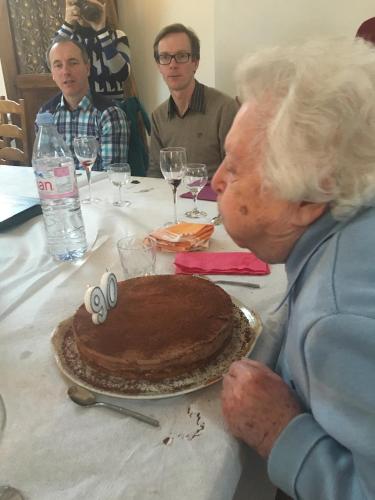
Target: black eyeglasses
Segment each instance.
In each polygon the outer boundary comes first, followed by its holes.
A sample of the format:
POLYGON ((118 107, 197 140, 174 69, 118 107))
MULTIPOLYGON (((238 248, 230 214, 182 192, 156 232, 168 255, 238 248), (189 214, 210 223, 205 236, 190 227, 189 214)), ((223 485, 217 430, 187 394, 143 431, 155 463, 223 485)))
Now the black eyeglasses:
POLYGON ((171 63, 172 59, 174 59, 176 63, 187 63, 191 57, 191 53, 185 52, 179 52, 175 54, 163 53, 158 54, 158 60, 159 64, 163 65, 167 65, 171 63))

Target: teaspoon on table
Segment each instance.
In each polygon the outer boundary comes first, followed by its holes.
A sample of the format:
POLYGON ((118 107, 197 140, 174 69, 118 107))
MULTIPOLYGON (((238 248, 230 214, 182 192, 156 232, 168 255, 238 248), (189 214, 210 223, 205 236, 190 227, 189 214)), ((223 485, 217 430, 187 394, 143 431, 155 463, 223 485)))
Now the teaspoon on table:
POLYGON ((79 405, 86 407, 99 406, 103 406, 119 412, 126 415, 142 421, 156 427, 160 425, 158 420, 135 411, 127 408, 110 403, 101 402, 96 400, 96 395, 92 393, 88 390, 82 387, 77 386, 73 385, 68 388, 68 394, 72 401, 79 405))
POLYGON ((145 193, 153 190, 154 188, 152 187, 150 188, 142 189, 138 191, 135 191, 132 193, 136 194, 141 193, 145 193))
POLYGON ((16 489, 10 486, 0 486, 0 500, 24 500, 24 498, 19 490, 16 489))
POLYGON ((194 274, 191 276, 197 277, 211 281, 216 284, 230 285, 239 286, 256 289, 260 288, 260 285, 258 284, 247 282, 243 282, 227 280, 218 280, 211 278, 207 275, 194 274))
POLYGON ((258 284, 246 282, 242 282, 225 280, 212 280, 215 284, 231 285, 250 288, 256 289, 260 288, 260 285, 258 284))
POLYGON ((219 213, 217 216, 213 217, 210 221, 210 223, 216 226, 219 225, 221 225, 222 221, 221 216, 219 213))

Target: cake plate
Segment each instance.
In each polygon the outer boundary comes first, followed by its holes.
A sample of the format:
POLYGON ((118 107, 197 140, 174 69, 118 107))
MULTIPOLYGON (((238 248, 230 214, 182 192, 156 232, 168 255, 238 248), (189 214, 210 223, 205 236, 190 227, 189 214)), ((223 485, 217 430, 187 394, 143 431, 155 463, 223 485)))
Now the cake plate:
POLYGON ((72 317, 65 320, 56 327, 52 334, 52 343, 57 364, 62 373, 72 382, 89 390, 104 395, 132 399, 158 399, 181 395, 204 388, 219 381, 228 370, 231 363, 250 354, 262 329, 261 321, 257 313, 248 309, 236 299, 232 297, 234 318, 233 333, 231 339, 222 352, 214 359, 209 362, 205 367, 193 370, 192 372, 158 382, 144 380, 136 381, 109 374, 90 366, 81 359, 75 344, 72 328, 72 317))

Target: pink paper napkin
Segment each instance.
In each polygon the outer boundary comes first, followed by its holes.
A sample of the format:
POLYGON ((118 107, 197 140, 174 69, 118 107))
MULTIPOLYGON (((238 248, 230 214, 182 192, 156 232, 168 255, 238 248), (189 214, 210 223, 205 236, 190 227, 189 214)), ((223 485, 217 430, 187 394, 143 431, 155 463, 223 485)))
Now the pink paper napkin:
MULTIPOLYGON (((203 188, 198 195, 198 200, 212 201, 216 201, 217 197, 216 193, 213 190, 210 185, 210 183, 207 183, 203 188)), ((181 195, 179 196, 182 198, 192 198, 192 196, 190 192, 188 192, 181 195)))
POLYGON ((174 262, 177 274, 216 274, 249 275, 263 275, 271 273, 268 264, 257 258, 254 254, 247 252, 205 252, 193 253, 189 252, 187 253, 178 253, 175 258, 174 262))

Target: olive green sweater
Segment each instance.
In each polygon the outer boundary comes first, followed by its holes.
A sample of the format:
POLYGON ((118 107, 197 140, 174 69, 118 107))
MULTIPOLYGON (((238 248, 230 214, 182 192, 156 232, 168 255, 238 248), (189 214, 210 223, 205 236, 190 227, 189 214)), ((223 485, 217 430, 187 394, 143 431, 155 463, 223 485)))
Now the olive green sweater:
POLYGON ((187 161, 191 163, 203 163, 207 165, 208 173, 211 178, 224 157, 224 141, 238 108, 238 104, 235 100, 213 88, 208 87, 197 82, 188 111, 181 118, 176 111, 174 103, 171 97, 160 105, 152 114, 152 124, 150 154, 150 163, 147 175, 153 177, 161 177, 159 163, 160 149, 165 147, 176 146, 186 147, 187 161))

